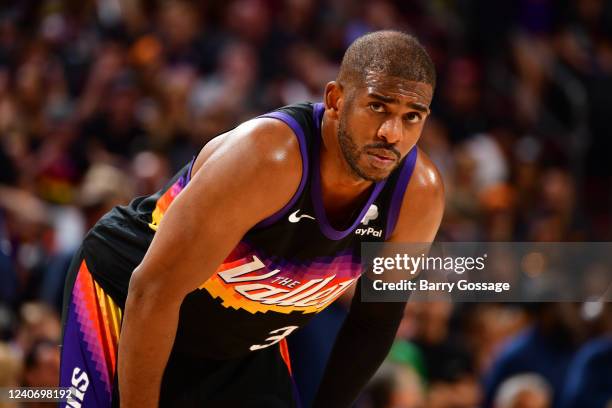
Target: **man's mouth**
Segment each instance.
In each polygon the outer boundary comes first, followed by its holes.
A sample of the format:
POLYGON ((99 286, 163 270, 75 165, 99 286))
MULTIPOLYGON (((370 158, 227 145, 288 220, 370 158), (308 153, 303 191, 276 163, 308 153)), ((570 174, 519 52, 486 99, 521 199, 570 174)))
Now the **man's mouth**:
POLYGON ((371 150, 367 151, 367 155, 370 159, 370 162, 374 167, 382 169, 386 169, 390 167, 396 163, 397 159, 396 155, 392 152, 386 150, 382 150, 378 149, 376 150, 371 150))
POLYGON ((372 149, 367 152, 368 154, 377 158, 384 161, 393 161, 393 162, 397 160, 397 156, 392 152, 388 150, 384 149, 372 149))

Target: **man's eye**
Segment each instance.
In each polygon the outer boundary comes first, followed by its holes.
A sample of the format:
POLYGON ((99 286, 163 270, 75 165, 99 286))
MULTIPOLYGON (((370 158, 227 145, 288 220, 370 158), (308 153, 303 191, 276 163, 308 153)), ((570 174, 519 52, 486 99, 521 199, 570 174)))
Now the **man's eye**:
POLYGON ((409 113, 405 116, 406 120, 410 123, 417 123, 422 119, 422 115, 416 112, 412 112, 410 113, 409 113))
POLYGON ((369 106, 371 110, 375 112, 380 113, 384 112, 384 108, 383 104, 377 103, 370 103, 369 106))

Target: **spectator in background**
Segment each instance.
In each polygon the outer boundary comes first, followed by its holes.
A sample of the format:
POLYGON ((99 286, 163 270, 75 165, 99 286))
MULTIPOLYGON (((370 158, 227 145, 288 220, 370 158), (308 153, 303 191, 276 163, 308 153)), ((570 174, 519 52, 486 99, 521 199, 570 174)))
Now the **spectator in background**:
POLYGON ((596 408, 609 408, 612 404, 612 376, 610 372, 612 365, 612 303, 598 302, 588 302, 584 305, 597 308, 598 313, 594 316, 594 322, 595 338, 585 343, 576 354, 570 365, 562 394, 561 408, 579 408, 583 407, 596 408))
POLYGON ((421 302, 417 301, 409 303, 406 309, 405 319, 408 326, 400 327, 400 335, 406 336, 408 340, 418 348, 423 355, 428 386, 428 407, 434 408, 451 406, 459 408, 468 408, 478 405, 481 398, 474 359, 463 340, 459 337, 458 333, 451 333, 450 320, 453 309, 453 303, 441 301, 433 302, 421 302))
POLYGON ((458 58, 451 61, 447 70, 445 80, 439 100, 440 106, 436 111, 448 127, 450 139, 456 143, 464 140, 471 135, 481 132, 486 129, 485 117, 481 114, 483 110, 482 79, 481 68, 474 60, 467 58, 458 58))
POLYGON ((561 407, 566 408, 579 408, 583 407, 596 408, 609 408, 612 401, 612 377, 609 372, 612 365, 612 338, 609 333, 606 337, 592 340, 583 346, 572 361, 568 370, 568 375, 565 387, 563 391, 561 407))
POLYGON ((0 236, 1 250, 0 262, 7 262, 0 276, 0 281, 3 285, 0 291, 0 302, 16 307, 25 301, 37 298, 41 278, 44 273, 44 264, 48 251, 44 241, 45 235, 49 232, 48 208, 39 198, 25 190, 9 187, 0 187, 0 236))
MULTIPOLYGON (((169 167, 168 159, 164 155, 150 151, 145 151, 140 153, 133 159, 132 166, 130 173, 134 181, 134 192, 128 196, 140 196, 149 195, 162 188, 169 178, 171 174, 169 167)), ((124 195, 127 192, 121 188, 122 193, 117 202, 125 202, 128 197, 124 195)), ((104 213, 113 207, 108 207, 109 202, 104 213)))
POLYGON ((454 313, 457 322, 454 330, 460 330, 460 337, 464 339, 467 347, 474 357, 474 364, 479 377, 489 370, 494 359, 508 340, 524 330, 531 323, 528 315, 521 307, 502 303, 480 303, 476 304, 455 304, 454 313))
MULTIPOLYGON (((19 385, 23 387, 57 387, 59 382, 58 374, 60 367, 60 353, 55 341, 47 340, 40 340, 34 343, 25 357, 24 362, 23 382, 19 385)), ((28 406, 34 408, 41 408, 48 407, 49 403, 37 401, 29 401, 28 406)))
POLYGON ((57 386, 58 382, 59 362, 59 351, 54 341, 48 340, 40 340, 33 344, 25 358, 23 378, 22 386, 31 387, 57 386))
MULTIPOLYGON (((127 204, 133 193, 133 187, 127 174, 115 167, 108 164, 100 163, 91 166, 85 175, 76 202, 78 206, 71 209, 79 214, 74 217, 56 214, 60 225, 55 228, 58 238, 63 235, 70 236, 65 238, 71 245, 56 249, 55 253, 47 259, 46 272, 43 277, 39 297, 48 305, 53 306, 57 310, 61 310, 66 272, 83 236, 97 221, 101 216, 117 205, 127 204)), ((141 171, 146 171, 146 167, 142 166, 141 171)))
POLYGON ((494 407, 495 396, 498 392, 500 385, 507 379, 515 375, 523 373, 534 373, 540 376, 550 385, 552 392, 552 402, 551 407, 560 407, 560 396, 563 389, 570 362, 579 346, 584 340, 586 333, 586 325, 580 314, 579 304, 546 303, 542 304, 534 304, 532 310, 534 324, 517 336, 509 340, 496 357, 490 369, 483 378, 485 393, 484 408, 494 407))
POLYGON ((413 369, 408 366, 385 362, 376 373, 364 391, 365 397, 356 405, 360 408, 423 408, 427 407, 425 389, 419 376, 413 369))
MULTIPOLYGON (((82 132, 88 142, 87 146, 93 159, 124 165, 123 161, 132 157, 138 152, 148 147, 144 130, 139 122, 135 112, 139 95, 139 90, 135 85, 127 72, 112 80, 101 92, 100 98, 102 98, 100 109, 84 122, 82 132)), ((109 52, 117 52, 123 58, 122 52, 114 50, 109 52)))
POLYGON ((202 19, 196 4, 188 1, 178 1, 174 0, 161 3, 157 17, 159 33, 165 52, 166 63, 173 65, 183 65, 200 66, 209 54, 204 53, 199 48, 199 34, 205 31, 204 20, 202 19))
POLYGON ((15 337, 14 346, 25 355, 31 351, 36 343, 40 341, 59 342, 61 331, 59 316, 57 312, 49 306, 41 303, 26 303, 20 308, 19 325, 15 337))

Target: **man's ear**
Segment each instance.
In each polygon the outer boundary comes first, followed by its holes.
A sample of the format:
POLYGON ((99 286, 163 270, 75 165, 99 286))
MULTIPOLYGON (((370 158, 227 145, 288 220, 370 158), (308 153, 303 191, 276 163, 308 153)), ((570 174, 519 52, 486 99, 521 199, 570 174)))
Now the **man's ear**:
POLYGON ((343 88, 337 81, 332 81, 328 82, 325 88, 324 103, 330 119, 339 119, 339 111, 342 106, 344 97, 343 92, 343 88))

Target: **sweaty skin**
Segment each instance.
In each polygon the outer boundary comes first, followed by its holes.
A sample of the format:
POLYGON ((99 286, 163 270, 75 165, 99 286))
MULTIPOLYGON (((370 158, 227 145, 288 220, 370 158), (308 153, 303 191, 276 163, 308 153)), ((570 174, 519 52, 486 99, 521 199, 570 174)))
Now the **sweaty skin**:
POLYGON ((284 123, 273 119, 257 119, 246 123, 206 145, 198 156, 192 172, 192 179, 168 209, 144 258, 131 277, 119 345, 118 372, 121 407, 126 408, 158 407, 161 380, 176 334, 180 306, 185 296, 208 279, 251 227, 282 208, 298 188, 301 176, 301 158, 296 137, 284 123))
MULTIPOLYGON (((346 115, 351 123, 346 128, 351 132, 357 148, 383 142, 389 144, 400 153, 402 159, 414 147, 422 131, 432 93, 431 85, 405 81, 371 80, 368 87, 357 88, 355 95, 349 95, 335 82, 329 83, 326 88, 325 98, 326 110, 323 122, 322 173, 323 199, 327 213, 336 210, 336 214, 344 214, 350 211, 355 202, 360 202, 373 182, 356 176, 342 153, 336 132, 341 116, 346 115), (348 105, 350 112, 342 112, 348 105), (354 101, 346 102, 352 96, 354 101), (382 101, 376 95, 383 96, 382 101)), ((361 302, 360 287, 362 278, 358 283, 349 312, 337 337, 312 408, 341 407, 351 406, 353 402, 387 355, 402 317, 405 303, 401 302, 361 302), (368 349, 368 358, 354 359, 355 354, 368 349), (346 361, 352 361, 350 381, 346 375, 346 361)), ((440 174, 424 152, 419 150, 413 173, 404 195, 396 227, 387 242, 418 243, 422 245, 433 241, 440 224, 444 207, 444 190, 440 174)), ((367 148, 358 162, 364 172, 376 172, 381 170, 365 157, 367 148)))
MULTIPOLYGON (((327 209, 332 213, 341 214, 346 212, 356 200, 366 197, 372 182, 386 178, 415 145, 420 136, 428 113, 433 91, 430 85, 392 77, 388 79, 379 74, 370 73, 362 84, 358 84, 353 88, 345 87, 334 81, 328 83, 325 92, 325 112, 322 127, 323 148, 321 154, 321 169, 323 192, 323 200, 327 209), (351 139, 353 158, 347 157, 338 134, 343 132, 351 139), (382 144, 386 145, 386 149, 368 147, 382 144), (356 172, 350 162, 360 168, 356 172), (369 179, 362 177, 358 173, 369 175, 369 179)), ((419 153, 419 160, 423 155, 419 153)))
MULTIPOLYGON (((119 346, 118 370, 121 404, 122 408, 142 408, 158 406, 162 375, 175 338, 180 306, 185 296, 207 280, 250 228, 283 207, 297 190, 301 177, 301 158, 297 139, 288 126, 277 120, 260 118, 248 122, 208 143, 200 153, 194 165, 192 180, 169 207, 141 264, 136 268, 130 282, 119 346)), ((325 109, 322 128, 321 175, 324 207, 331 220, 340 221, 361 204, 373 182, 356 175, 343 153, 338 138, 338 130, 341 120, 356 149, 358 167, 372 177, 386 177, 394 168, 371 157, 388 151, 367 147, 382 143, 396 150, 403 159, 418 140, 428 111, 423 110, 421 105, 429 106, 432 92, 430 85, 390 80, 371 75, 364 86, 354 89, 344 88, 332 81, 325 89, 325 109)), ((423 152, 419 151, 417 162, 402 204, 397 225, 390 239, 394 242, 431 242, 438 230, 443 210, 443 186, 438 172, 423 152)), ((346 373, 338 374, 333 356, 320 393, 325 404, 327 390, 337 390, 334 381, 346 373)), ((372 333, 364 333, 337 340, 366 344, 372 333)), ((365 367, 362 372, 367 377, 377 367, 365 367)))
POLYGON ((385 92, 397 98, 405 98, 414 99, 415 104, 419 104, 415 108, 423 111, 428 114, 430 105, 433 95, 433 91, 431 85, 425 83, 406 80, 406 79, 383 75, 375 71, 369 71, 366 75, 364 84, 367 89, 377 89, 385 92))

